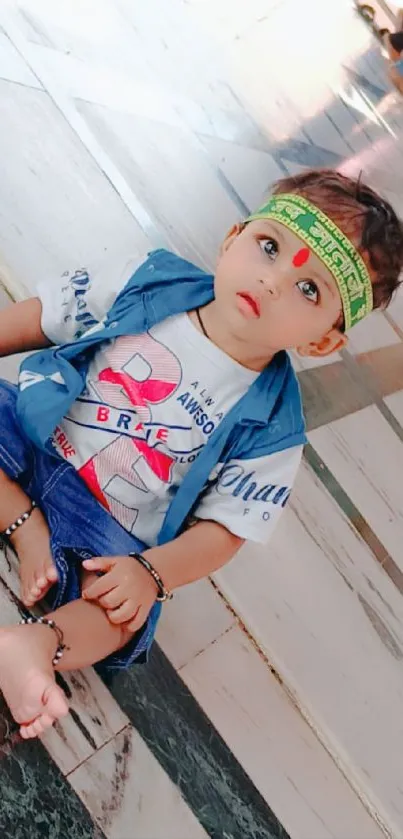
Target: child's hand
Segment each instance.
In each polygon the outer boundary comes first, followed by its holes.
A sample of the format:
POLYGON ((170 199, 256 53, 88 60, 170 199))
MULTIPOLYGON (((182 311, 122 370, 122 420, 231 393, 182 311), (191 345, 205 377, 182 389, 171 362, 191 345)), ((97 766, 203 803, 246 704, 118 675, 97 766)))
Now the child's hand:
POLYGON ((109 620, 114 624, 127 624, 127 628, 131 631, 137 631, 144 624, 158 593, 156 584, 151 576, 134 558, 127 556, 114 556, 110 557, 97 557, 83 562, 83 567, 89 571, 100 571, 105 573, 84 590, 82 596, 86 600, 95 600, 106 610, 109 620))

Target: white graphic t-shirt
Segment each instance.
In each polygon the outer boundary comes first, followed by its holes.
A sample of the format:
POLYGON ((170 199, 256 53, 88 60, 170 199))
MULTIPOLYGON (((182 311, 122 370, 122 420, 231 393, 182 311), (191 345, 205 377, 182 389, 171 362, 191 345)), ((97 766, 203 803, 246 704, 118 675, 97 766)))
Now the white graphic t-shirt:
MULTIPOLYGON (((239 365, 199 332, 185 312, 167 319, 140 336, 125 336, 103 343, 96 352, 88 370, 85 389, 54 432, 53 443, 58 453, 74 466, 93 494, 127 530, 150 546, 155 545, 169 504, 187 472, 222 419, 253 383, 258 374, 239 365)), ((301 458, 302 447, 298 446, 269 456, 218 464, 195 512, 197 518, 214 520, 242 538, 266 543, 288 498, 301 458)), ((78 302, 72 291, 76 286, 77 273, 71 278, 65 274, 61 284, 43 285, 40 290, 43 310, 42 329, 55 344, 73 339, 75 320, 73 309, 78 302)), ((85 288, 81 287, 79 302, 85 301, 85 288)), ((78 311, 86 311, 82 304, 78 311)))

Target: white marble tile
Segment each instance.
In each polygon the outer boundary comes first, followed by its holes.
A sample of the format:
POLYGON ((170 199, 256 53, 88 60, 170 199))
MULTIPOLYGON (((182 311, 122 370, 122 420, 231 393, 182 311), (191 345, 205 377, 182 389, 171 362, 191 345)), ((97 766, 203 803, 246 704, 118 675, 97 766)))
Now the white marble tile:
POLYGON ((403 427, 403 390, 399 390, 398 392, 384 398, 384 401, 399 422, 403 427))
POLYGON ((26 356, 26 354, 17 354, 12 356, 11 356, 0 359, 0 378, 5 379, 11 382, 16 383, 18 379, 18 373, 20 365, 22 361, 26 356))
POLYGON ((209 267, 214 264, 221 243, 227 231, 239 217, 239 211, 217 179, 216 173, 203 149, 191 133, 165 124, 163 128, 164 143, 160 142, 160 127, 154 122, 139 118, 131 114, 115 113, 97 106, 80 103, 79 110, 111 160, 115 161, 128 184, 132 186, 140 200, 150 208, 161 229, 169 231, 170 241, 181 254, 209 267))
POLYGON ((283 0, 250 0, 247 6, 242 0, 234 0, 229 4, 220 0, 189 0, 189 4, 192 14, 200 27, 210 31, 218 30, 216 34, 217 38, 221 38, 224 44, 229 40, 239 39, 242 34, 254 28, 258 28, 260 20, 271 14, 283 0))
POLYGON ((289 175, 298 175, 304 172, 306 172, 309 167, 294 161, 287 158, 286 152, 282 157, 282 162, 286 167, 289 175))
POLYGON ((58 766, 64 774, 69 774, 112 738, 128 724, 128 719, 122 711, 93 669, 89 668, 85 670, 72 672, 63 676, 69 698, 70 714, 58 723, 41 738, 43 743, 58 766))
MULTIPOLYGON (((393 168, 400 168, 401 164, 400 157, 398 164, 394 160, 389 168, 383 167, 381 161, 386 158, 392 157, 394 143, 393 139, 385 136, 379 143, 370 144, 361 152, 347 159, 340 164, 339 169, 342 173, 353 178, 358 178, 361 171, 362 177, 374 187, 383 193, 387 199, 391 201, 397 212, 399 212, 400 201, 396 201, 396 197, 391 190, 393 182, 396 184, 396 171, 393 172, 393 168)), ((398 184, 397 190, 399 193, 400 187, 398 184)))
POLYGON ((401 287, 398 292, 395 296, 391 304, 388 308, 388 314, 399 327, 403 330, 403 290, 401 287))
POLYGON ((173 601, 165 605, 163 609, 157 632, 157 640, 160 645, 176 669, 180 669, 233 626, 236 620, 208 579, 204 579, 176 591, 173 601))
POLYGON ((30 46, 27 55, 36 73, 42 80, 45 87, 49 87, 48 80, 52 79, 52 85, 71 100, 77 99, 132 114, 176 127, 188 127, 197 132, 222 136, 235 140, 236 116, 222 107, 222 94, 212 98, 209 109, 203 107, 204 91, 197 91, 197 96, 173 87, 166 78, 152 72, 144 73, 144 67, 133 65, 132 54, 134 44, 130 44, 130 56, 124 52, 124 43, 127 33, 121 20, 121 31, 119 35, 119 46, 114 57, 105 55, 88 55, 83 63, 82 50, 62 51, 40 45, 30 46))
POLYGON ((386 63, 381 56, 381 50, 378 46, 378 52, 375 54, 375 47, 372 56, 369 51, 365 55, 361 56, 360 67, 360 71, 365 78, 379 88, 381 87, 383 90, 387 91, 389 86, 387 81, 386 72, 386 63))
POLYGON ((337 130, 329 119, 326 113, 322 113, 310 122, 308 122, 306 129, 307 134, 313 143, 319 146, 330 150, 344 157, 348 155, 350 150, 337 130))
MULTIPOLYGON (((13 274, 31 293, 39 279, 59 275, 68 267, 85 264, 92 260, 100 266, 105 260, 112 266, 137 255, 146 253, 150 243, 110 184, 47 94, 7 82, 0 81, 0 119, 8 128, 0 133, 0 177, 2 186, 0 197, 0 251, 13 274)), ((114 282, 113 271, 108 282, 114 282)))
MULTIPOLYGON (((7 626, 16 623, 20 617, 13 593, 8 584, 3 578, 3 574, 1 574, 0 581, 0 597, 1 601, 0 614, 0 626, 7 626)), ((0 552, 0 562, 3 563, 4 559, 3 552, 0 552)))
MULTIPOLYGON (((399 217, 402 218, 403 212, 403 199, 402 194, 400 188, 400 184, 395 184, 394 189, 389 189, 388 185, 384 190, 385 196, 392 204, 399 217)), ((392 303, 388 310, 392 307, 394 307, 394 303, 395 301, 401 313, 401 307, 400 302, 402 295, 401 289, 392 303)), ((382 181, 379 181, 379 187, 383 186, 382 185, 382 181)), ((401 160, 399 160, 399 165, 401 165, 401 160)))
POLYGON ((28 286, 25 286, 21 278, 12 271, 6 261, 4 251, 0 251, 0 276, 1 298, 1 307, 5 306, 5 305, 13 300, 17 301, 25 299, 29 294, 28 286))
POLYGON ((0 78, 20 84, 36 88, 41 89, 42 85, 37 78, 30 70, 16 49, 7 36, 0 31, 0 78))
POLYGON ((310 441, 325 463, 345 491, 398 565, 403 570, 402 546, 403 532, 403 511, 401 487, 401 476, 403 472, 403 445, 387 421, 375 406, 371 406, 311 432, 309 436, 310 441))
POLYGON ((329 837, 356 839, 381 839, 383 833, 368 814, 342 774, 293 704, 261 656, 239 627, 235 627, 182 669, 181 675, 199 703, 285 828, 294 839, 325 839, 329 837))
POLYGON ((356 325, 348 334, 348 344, 347 348, 351 353, 355 355, 368 352, 399 343, 400 339, 397 333, 383 315, 379 311, 374 313, 356 325))
POLYGON ((125 36, 122 30, 122 22, 116 2, 111 3, 107 0, 100 0, 96 3, 92 0, 62 0, 56 8, 52 0, 20 0, 7 0, 2 5, 2 18, 3 26, 10 21, 17 27, 18 31, 27 43, 38 45, 68 53, 81 53, 84 60, 96 54, 109 56, 111 48, 117 48, 116 40, 125 36), (93 15, 95 6, 98 12, 97 16, 93 15))
POLYGON ((181 796, 179 790, 166 774, 138 734, 132 728, 128 727, 111 742, 107 744, 68 777, 71 784, 103 831, 108 839, 175 839, 207 839, 207 835, 181 796))
POLYGON ((0 309, 3 309, 12 302, 12 300, 9 294, 3 284, 6 279, 1 270, 1 264, 0 266, 0 309))
MULTIPOLYGON (((302 5, 297 3, 279 3, 272 14, 267 14, 246 29, 231 45, 230 57, 235 68, 236 83, 250 111, 255 114, 258 121, 275 140, 301 139, 298 130, 307 128, 309 133, 310 122, 319 116, 329 103, 328 83, 343 79, 343 63, 351 57, 353 61, 366 46, 370 35, 360 26, 358 30, 351 25, 351 9, 344 3, 334 7, 311 0, 302 5), (259 73, 254 72, 256 59, 259 63, 259 73), (305 38, 299 37, 302 30, 305 38), (316 36, 319 29, 321 37, 316 36), (279 111, 275 116, 274 108, 279 111)), ((306 141, 306 135, 301 138, 306 141)))
POLYGON ((364 134, 361 128, 350 109, 340 97, 337 89, 331 91, 331 103, 329 110, 333 120, 348 143, 355 152, 359 152, 368 145, 368 139, 364 134))
POLYGON ((247 544, 231 564, 215 575, 219 586, 268 657, 293 697, 353 786, 395 837, 403 834, 403 795, 400 782, 403 770, 403 728, 401 722, 403 687, 403 598, 336 504, 305 464, 300 472, 293 497, 268 547, 247 544))
POLYGON ((282 177, 283 173, 270 155, 264 152, 216 139, 203 137, 203 142, 212 160, 221 169, 247 206, 252 210, 257 209, 264 201, 272 184, 278 179, 282 177))
POLYGON ((366 96, 364 97, 359 89, 353 85, 346 78, 345 85, 337 89, 338 95, 357 119, 365 133, 374 144, 383 136, 384 132, 383 126, 380 123, 374 110, 368 101, 366 96))
MULTIPOLYGON (((0 549, 0 583, 8 589, 11 595, 15 595, 17 599, 19 595, 18 560, 12 551, 7 551, 7 560, 4 550, 0 549)), ((0 362, 4 362, 3 358, 0 362)))
POLYGON ((119 110, 172 125, 185 125, 178 113, 178 106, 181 102, 180 96, 164 96, 164 90, 158 85, 138 80, 134 74, 130 75, 119 68, 111 66, 105 61, 87 60, 84 64, 81 57, 40 46, 31 47, 29 54, 31 62, 42 79, 46 80, 50 77, 64 95, 72 99, 78 98, 85 101, 119 110))
MULTIPOLYGON (((21 363, 26 354, 16 354, 12 356, 0 358, 0 378, 5 379, 14 383, 17 382, 18 376, 18 371, 21 363)), ((11 304, 13 302, 1 284, 4 279, 5 281, 5 276, 2 271, 1 260, 0 256, 0 310, 11 304)), ((9 279, 9 275, 7 275, 7 280, 9 279)))
POLYGON ((332 353, 331 355, 321 358, 300 356, 295 350, 290 353, 292 360, 293 366, 297 373, 304 370, 315 369, 313 368, 328 366, 342 361, 342 356, 338 353, 332 353))

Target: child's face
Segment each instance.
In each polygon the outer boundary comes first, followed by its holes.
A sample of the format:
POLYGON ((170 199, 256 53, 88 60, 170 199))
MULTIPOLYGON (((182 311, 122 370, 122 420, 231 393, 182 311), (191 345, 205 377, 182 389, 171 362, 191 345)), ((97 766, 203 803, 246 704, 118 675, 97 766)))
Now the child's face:
POLYGON ((237 339, 246 341, 258 351, 267 350, 268 355, 283 349, 296 349, 303 355, 326 355, 345 344, 345 337, 334 325, 340 320, 342 313, 341 299, 336 282, 331 274, 315 254, 307 248, 303 241, 285 226, 268 219, 260 219, 233 228, 224 241, 217 267, 215 279, 215 297, 221 313, 223 326, 237 339))

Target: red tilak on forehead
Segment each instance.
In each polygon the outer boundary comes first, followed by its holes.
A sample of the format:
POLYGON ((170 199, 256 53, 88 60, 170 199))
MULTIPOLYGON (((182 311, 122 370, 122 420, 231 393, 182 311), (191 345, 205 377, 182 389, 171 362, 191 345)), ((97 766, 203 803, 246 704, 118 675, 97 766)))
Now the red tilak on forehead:
POLYGON ((302 267, 308 260, 310 256, 310 252, 309 248, 305 247, 299 250, 294 256, 292 262, 295 267, 302 267))

